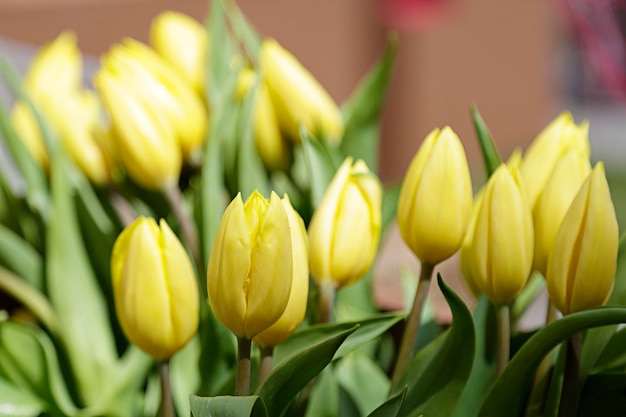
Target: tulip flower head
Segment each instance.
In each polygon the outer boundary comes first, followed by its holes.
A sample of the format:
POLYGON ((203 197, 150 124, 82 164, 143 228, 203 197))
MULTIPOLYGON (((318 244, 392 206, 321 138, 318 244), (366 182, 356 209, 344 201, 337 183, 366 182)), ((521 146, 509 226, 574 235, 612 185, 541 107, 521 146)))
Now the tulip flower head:
POLYGON ((378 178, 370 171, 361 159, 354 163, 351 157, 347 157, 330 183, 319 206, 314 213, 309 226, 309 252, 311 273, 317 282, 330 281, 337 288, 353 284, 363 277, 373 262, 377 251, 381 231, 382 191, 378 178))
POLYGON ((288 211, 279 197, 273 191, 268 202, 256 189, 244 203, 240 194, 235 197, 224 212, 211 253, 208 267, 207 282, 210 303, 217 318, 237 336, 241 338, 252 339, 275 323, 285 311, 291 292, 293 273, 293 252, 288 211))
POLYGON ((197 283, 193 267, 183 246, 163 219, 158 226, 154 219, 141 217, 125 229, 116 240, 111 259, 111 269, 116 311, 122 329, 128 340, 156 359, 167 359, 184 347, 197 331, 199 316, 199 301, 197 283))
POLYGON ((271 95, 282 129, 289 138, 299 142, 299 127, 301 123, 317 137, 325 137, 330 143, 338 143, 342 138, 344 126, 340 110, 332 98, 307 69, 289 52, 285 49, 274 39, 265 39, 262 44, 259 57, 259 61, 271 95))
POLYGON ((557 308, 565 315, 604 304, 610 295, 614 282, 619 242, 618 227, 614 208, 602 163, 597 163, 574 198, 558 230, 548 262, 546 278, 548 294, 557 308))
POLYGON ((571 113, 564 111, 539 133, 529 147, 522 160, 520 170, 524 183, 527 199, 533 211, 559 158, 570 149, 574 148, 579 150, 588 158, 590 154, 588 135, 589 122, 585 121, 579 125, 575 124, 571 113))
POLYGON ((445 127, 441 130, 435 129, 426 138, 410 164, 402 185, 398 205, 398 224, 403 239, 421 261, 434 265, 450 257, 460 248, 470 220, 472 207, 472 188, 469 170, 464 150, 459 138, 450 127, 445 127))
POLYGON ((304 319, 307 306, 309 283, 308 253, 308 241, 307 232, 303 220, 297 212, 292 206, 286 194, 282 200, 286 210, 289 222, 292 244, 292 257, 293 279, 288 303, 281 317, 271 326, 257 335, 252 341, 259 346, 275 346, 294 332, 304 319))
POLYGON ((533 251, 533 228, 531 212, 523 190, 523 185, 517 168, 502 164, 492 175, 486 185, 475 223, 471 245, 467 253, 472 278, 476 287, 496 304, 509 304, 525 286, 531 272, 533 251))

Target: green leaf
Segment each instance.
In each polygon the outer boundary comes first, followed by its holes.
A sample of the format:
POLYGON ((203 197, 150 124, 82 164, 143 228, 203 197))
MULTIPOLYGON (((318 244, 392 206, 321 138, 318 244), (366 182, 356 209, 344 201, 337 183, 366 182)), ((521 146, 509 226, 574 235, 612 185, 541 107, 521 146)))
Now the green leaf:
POLYGON ((384 236, 387 229, 393 223, 396 218, 398 202, 399 197, 401 189, 401 183, 397 183, 390 186, 385 187, 383 195, 382 210, 382 229, 381 236, 384 236))
POLYGON ((477 106, 474 104, 470 107, 470 111, 474 127, 483 156, 483 160, 488 178, 492 175, 501 163, 501 159, 491 133, 478 110, 477 106))
POLYGON ((353 327, 326 339, 292 356, 277 366, 263 383, 258 387, 256 394, 262 398, 267 408, 269 416, 281 416, 299 392, 330 363, 337 350, 347 337, 356 330, 358 326, 353 327))
POLYGON ((524 401, 532 382, 537 367, 541 361, 552 349, 575 333, 590 328, 626 322, 626 307, 598 307, 566 316, 548 325, 539 331, 524 344, 504 370, 492 388, 478 416, 485 417, 492 417, 506 415, 511 415, 511 410, 522 410, 524 401))
POLYGON ((453 415, 455 417, 476 417, 487 394, 495 379, 496 361, 496 353, 497 333, 495 311, 493 304, 488 300, 486 296, 481 295, 475 308, 473 316, 476 333, 476 343, 474 360, 471 373, 464 390, 460 397, 453 415))
POLYGON ((390 398, 385 402, 378 407, 378 408, 368 415, 368 417, 397 417, 402 404, 406 396, 407 390, 408 389, 405 385, 402 390, 390 398))
POLYGON ((51 187, 53 199, 53 205, 47 228, 46 250, 47 254, 47 287, 50 300, 58 316, 63 347, 66 349, 73 373, 76 378, 81 398, 87 406, 98 404, 107 390, 112 389, 111 379, 117 359, 117 354, 106 303, 88 259, 78 224, 74 199, 75 190, 71 187, 68 170, 74 168, 68 162, 62 152, 58 151, 53 155, 51 171, 51 187))
POLYGON ((341 158, 336 149, 331 149, 323 142, 312 136, 307 129, 301 126, 300 135, 302 142, 303 154, 308 176, 310 196, 310 200, 313 208, 317 208, 321 201, 328 186, 342 162, 341 158))
POLYGON ((267 411, 261 398, 256 396, 231 396, 205 397, 191 396, 190 401, 191 415, 194 417, 267 417, 271 415, 267 411))
POLYGON ((225 95, 224 86, 226 80, 232 76, 232 67, 233 59, 236 55, 236 50, 232 40, 227 31, 227 26, 224 0, 216 0, 211 2, 210 14, 207 20, 207 30, 212 41, 211 43, 210 52, 207 57, 207 81, 205 84, 205 96, 211 111, 216 111, 223 102, 225 95))
MULTIPOLYGON (((312 392, 307 405, 305 417, 333 417, 339 415, 339 389, 333 366, 328 366, 319 375, 313 387, 312 392)), ((300 404, 296 403, 296 408, 300 404)))
POLYGON ((36 328, 18 324, 10 321, 0 322, 0 374, 17 387, 30 393, 40 399, 46 410, 53 416, 72 416, 76 414, 77 410, 70 397, 64 381, 53 344, 45 333, 36 328))
POLYGON ((398 416, 432 416, 443 417, 452 415, 470 374, 474 357, 474 346, 475 340, 474 325, 471 314, 459 296, 445 284, 439 273, 438 284, 451 309, 453 319, 451 328, 419 352, 412 361, 399 383, 398 387, 408 386, 408 392, 398 416))
POLYGON ((337 378, 341 386, 350 396, 358 409, 360 416, 366 415, 376 409, 378 405, 385 402, 390 386, 390 380, 381 368, 367 355, 360 350, 357 350, 346 356, 339 361, 336 366, 336 372, 337 378))
POLYGON ((3 378, 0 378, 0 417, 35 417, 41 414, 43 410, 43 408, 41 400, 31 393, 12 384, 3 378))
POLYGON ((230 21, 234 34, 243 46, 248 56, 253 63, 257 61, 257 56, 261 46, 261 38, 237 5, 235 1, 229 1, 226 8, 226 12, 230 21))
POLYGON ((363 159, 372 172, 378 172, 379 140, 379 124, 388 85, 391 75, 398 47, 398 35, 393 33, 389 36, 387 48, 384 55, 376 65, 364 78, 357 87, 352 95, 345 105, 346 124, 340 150, 346 155, 350 155, 357 159, 363 159))
POLYGON ((39 290, 43 290, 43 261, 41 255, 25 240, 0 223, 0 264, 5 266, 33 286, 39 290))
POLYGON ((592 375, 588 378, 581 394, 581 401, 579 405, 578 417, 595 417, 599 416, 606 417, 622 417, 626 408, 626 375, 623 373, 600 373, 592 375))
POLYGON ((623 328, 616 332, 607 344, 596 363, 594 369, 597 370, 619 369, 626 367, 626 328, 623 328))
POLYGON ((339 349, 335 355, 335 359, 340 358, 360 347, 364 344, 379 337, 405 317, 400 313, 387 313, 373 316, 369 319, 335 324, 314 325, 293 334, 280 344, 276 346, 274 354, 274 360, 277 365, 308 348, 310 346, 320 343, 329 338, 336 337, 347 330, 358 327, 347 339, 339 349))

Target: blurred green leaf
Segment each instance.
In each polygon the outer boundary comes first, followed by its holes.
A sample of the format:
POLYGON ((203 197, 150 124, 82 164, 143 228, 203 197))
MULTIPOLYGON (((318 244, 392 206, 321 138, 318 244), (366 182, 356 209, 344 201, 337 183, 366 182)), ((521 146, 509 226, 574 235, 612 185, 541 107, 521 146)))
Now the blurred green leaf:
POLYGON ((626 366, 626 328, 622 328, 614 334, 602 352, 594 367, 595 370, 622 369, 626 366))
POLYGON ((381 236, 385 236, 385 232, 387 231, 389 227, 396 219, 398 201, 401 189, 401 183, 395 183, 394 185, 388 186, 384 188, 382 208, 382 229, 381 236))
POLYGON ((474 127, 483 157, 483 160, 488 178, 492 175, 501 163, 501 159, 500 157, 492 135, 478 110, 477 106, 474 104, 470 106, 470 111, 474 127))
POLYGON ((73 168, 62 152, 54 152, 51 168, 51 187, 53 203, 50 219, 47 225, 47 240, 46 244, 47 262, 46 266, 48 295, 52 304, 58 315, 63 346, 66 350, 81 398, 87 406, 98 404, 109 390, 114 388, 112 376, 117 359, 117 355, 105 300, 89 262, 79 227, 74 200, 75 191, 71 186, 68 170, 73 168))
POLYGON ((327 366, 320 374, 316 380, 314 385, 307 405, 305 417, 332 417, 339 416, 339 389, 333 366, 327 366))
POLYGON ((337 334, 320 341, 293 355, 278 365, 258 388, 255 393, 262 398, 267 408, 269 416, 281 416, 298 393, 330 363, 337 350, 344 340, 359 327, 356 325, 337 334))
POLYGON ((397 417, 402 404, 405 398, 407 391, 406 385, 402 390, 395 395, 391 397, 385 402, 378 407, 378 408, 368 415, 368 417, 397 417))
POLYGON ((207 69, 205 88, 205 96, 211 111, 215 111, 223 104, 225 93, 223 88, 226 80, 232 76, 232 69, 233 59, 236 55, 236 49, 231 38, 228 34, 227 29, 226 12, 224 0, 216 0, 211 2, 209 17, 207 20, 207 29, 209 36, 212 40, 209 54, 207 54, 207 69))
POLYGON ((310 197, 311 204, 314 209, 318 207, 328 186, 333 178, 336 171, 343 161, 336 151, 330 148, 321 141, 311 135, 305 127, 301 126, 300 135, 302 142, 303 154, 308 176, 310 197))
POLYGON ((372 172, 378 172, 379 140, 379 124, 388 85, 391 75, 398 47, 399 36, 393 33, 389 35, 387 48, 383 57, 369 72, 355 89, 350 99, 346 102, 344 111, 346 123, 343 138, 339 149, 346 155, 350 155, 357 159, 363 159, 372 172))
POLYGON ((336 366, 336 372, 337 378, 341 386, 351 397, 358 409, 361 416, 366 415, 374 410, 381 404, 385 402, 390 386, 390 380, 380 367, 373 361, 371 357, 359 350, 357 350, 339 360, 336 366))
POLYGON ((487 394, 495 379, 497 333, 495 311, 493 304, 488 300, 486 296, 482 295, 479 299, 473 314, 474 326, 476 333, 476 341, 475 354, 471 373, 467 381, 467 383, 460 397, 453 415, 455 417, 476 417, 487 394))
MULTIPOLYGON (((539 416, 546 417, 557 417, 559 414, 560 404, 563 393, 563 385, 565 377, 567 354, 567 348, 566 343, 563 343, 558 351, 557 359, 550 375, 549 385, 548 385, 543 408, 538 414, 539 416)), ((534 404, 528 404, 531 406, 534 404)))
POLYGON ((623 373, 597 373, 589 376, 581 394, 581 401, 579 405, 578 417, 595 417, 599 416, 606 417, 622 417, 626 408, 626 375, 623 373))
POLYGON ((5 226, 0 223, 0 265, 4 266, 25 280, 30 284, 39 290, 43 290, 43 260, 41 255, 25 240, 21 238, 5 226))
POLYGON ((0 417, 35 417, 41 414, 43 410, 41 400, 30 392, 16 386, 3 378, 0 378, 0 417))
POLYGON ((226 6, 226 11, 235 35, 242 44, 248 56, 253 63, 256 62, 258 53, 261 46, 261 38, 237 5, 236 2, 231 0, 226 6))
POLYGON ((171 358, 170 363, 170 374, 172 393, 177 413, 180 416, 190 416, 190 404, 189 397, 190 393, 197 393, 200 386, 201 378, 201 370, 199 366, 199 360, 202 347, 198 334, 184 348, 171 358))
POLYGON ((70 397, 60 369, 54 346, 46 334, 37 328, 30 327, 9 321, 0 322, 0 374, 13 384, 39 398, 47 412, 53 416, 63 417, 77 415, 77 410, 70 397))
POLYGON ((268 413, 261 398, 256 396, 237 396, 205 397, 191 396, 190 401, 191 415, 194 417, 263 417, 274 416, 268 413))
MULTIPOLYGON (((438 278, 438 284, 452 311, 452 327, 416 354, 397 387, 409 386, 408 391, 398 416, 417 416, 421 415, 443 417, 452 415, 470 374, 474 357, 475 332, 472 317, 467 307, 456 293, 446 285, 439 273, 438 278)), ((398 387, 392 393, 397 393, 398 387)))
POLYGON ((537 367, 543 358, 555 347, 575 333, 590 328, 626 322, 626 307, 598 307, 566 316, 546 326, 539 331, 524 344, 504 370, 489 393, 481 409, 479 416, 484 417, 490 417, 504 415, 511 415, 511 410, 519 410, 520 414, 523 407, 523 402, 527 395, 537 367))
POLYGON ((356 326, 358 327, 346 340, 335 354, 335 360, 342 357, 366 343, 377 338, 383 334, 395 324, 404 318, 403 314, 397 313, 387 313, 373 316, 366 320, 361 320, 357 321, 334 324, 313 325, 303 330, 297 331, 280 344, 276 346, 274 354, 274 360, 277 365, 311 346, 329 338, 342 334, 347 330, 352 329, 356 326))

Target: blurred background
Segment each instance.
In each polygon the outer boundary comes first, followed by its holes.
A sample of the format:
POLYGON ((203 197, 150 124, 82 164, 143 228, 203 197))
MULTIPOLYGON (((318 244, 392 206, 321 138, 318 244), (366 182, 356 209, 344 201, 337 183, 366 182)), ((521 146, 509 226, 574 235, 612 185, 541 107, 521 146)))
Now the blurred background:
MULTIPOLYGON (((451 125, 464 142, 476 181, 482 183, 484 175, 468 109, 471 103, 476 103, 492 132, 504 159, 515 147, 526 146, 545 125, 564 109, 570 109, 579 123, 584 117, 590 120, 590 137, 593 161, 605 160, 622 232, 626 227, 626 110, 625 2, 620 0, 238 0, 239 6, 263 35, 274 37, 301 60, 340 103, 348 97, 358 81, 384 50, 389 29, 399 32, 399 51, 384 114, 380 152, 382 179, 386 184, 400 179, 423 138, 435 127, 451 125)), ((205 0, 0 0, 0 51, 24 72, 35 50, 67 28, 76 31, 85 59, 86 83, 98 65, 98 56, 126 35, 147 42, 150 22, 161 10, 172 9, 186 12, 202 22, 209 7, 205 0)), ((386 251, 392 255, 379 262, 379 270, 398 266, 398 257, 413 258, 392 231, 386 251)), ((386 308, 395 308, 400 290, 395 277, 393 285, 383 280, 379 303, 386 308)))

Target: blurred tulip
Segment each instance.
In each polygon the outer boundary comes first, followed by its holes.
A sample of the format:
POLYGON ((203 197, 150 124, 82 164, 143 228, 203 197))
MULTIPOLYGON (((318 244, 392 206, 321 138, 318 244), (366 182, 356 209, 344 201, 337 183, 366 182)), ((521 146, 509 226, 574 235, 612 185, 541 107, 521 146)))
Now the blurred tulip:
POLYGON ((614 284, 619 243, 618 228, 615 212, 604 170, 604 165, 600 162, 594 168, 576 195, 563 220, 556 236, 553 249, 549 257, 546 277, 549 296, 557 308, 565 315, 604 304, 610 295, 614 284))
POLYGON ((461 141, 450 127, 445 127, 441 130, 434 129, 426 138, 412 161, 404 178, 398 204, 398 223, 403 239, 421 261, 434 265, 450 257, 460 248, 470 220, 472 205, 472 188, 469 170, 464 150, 461 141))
POLYGON ((552 173, 535 207, 534 218, 535 241, 534 248, 534 268, 545 276, 548 262, 548 258, 561 223, 575 196, 591 170, 589 159, 584 153, 577 149, 571 149, 558 160, 552 173))
POLYGON ((286 141, 282 136, 280 130, 277 117, 272 103, 267 85, 263 80, 258 81, 256 75, 252 69, 246 68, 240 73, 237 88, 237 93, 238 99, 242 100, 254 86, 258 82, 253 111, 253 127, 256 146, 260 157, 264 164, 270 171, 277 170, 286 170, 289 166, 291 159, 290 150, 286 141))
POLYGON ((525 286, 531 272, 533 251, 533 234, 532 215, 523 191, 523 186, 518 169, 514 166, 509 168, 503 163, 493 174, 485 186, 483 199, 478 212, 471 245, 467 253, 474 284, 496 304, 509 304, 525 286))
POLYGON ((11 115, 11 123, 23 142, 27 150, 36 162, 47 172, 49 168, 49 159, 42 135, 36 119, 29 107, 25 102, 17 101, 14 106, 11 115))
POLYGON ((185 250, 180 242, 163 219, 158 226, 154 219, 141 217, 123 231, 116 240, 111 259, 111 271, 116 311, 121 327, 128 340, 156 359, 167 359, 184 347, 197 331, 199 316, 199 303, 197 283, 192 265, 185 250))
MULTIPOLYGON (((152 114, 154 118, 159 118, 162 126, 167 125, 167 129, 173 134, 182 153, 183 160, 198 163, 207 127, 207 112, 200 99, 182 76, 154 51, 147 46, 137 41, 127 38, 122 44, 115 45, 102 59, 102 68, 100 73, 108 73, 110 77, 116 78, 125 88, 126 94, 152 114)), ((116 113, 113 102, 105 99, 105 103, 111 113, 116 113)), ((114 126, 120 120, 111 114, 114 126)))
POLYGON ((524 183, 526 196, 533 211, 560 156, 572 148, 576 148, 588 158, 590 154, 590 150, 588 138, 588 131, 589 123, 585 121, 579 125, 576 125, 570 112, 564 111, 539 133, 527 150, 522 160, 520 170, 524 183))
POLYGON ((311 273, 318 283, 329 282, 338 288, 353 284, 362 278, 369 269, 376 256, 381 231, 382 187, 377 177, 372 173, 361 159, 354 163, 352 157, 347 157, 336 173, 319 206, 314 213, 309 226, 309 252, 311 273))
POLYGON ((470 252, 474 235, 474 232, 478 215, 483 199, 484 189, 481 189, 474 198, 474 202, 472 207, 472 211, 466 234, 461 245, 459 262, 461 271, 465 282, 472 295, 477 298, 481 292, 475 281, 475 277, 473 276, 470 258, 470 252))
POLYGON ((259 62, 270 92, 282 130, 293 140, 300 142, 299 125, 302 124, 317 137, 325 137, 330 143, 339 143, 342 137, 344 127, 341 113, 337 105, 326 91, 306 68, 289 52, 285 49, 274 39, 265 39, 262 44, 259 57, 259 62))
POLYGON ((166 60, 182 74, 198 94, 202 94, 206 70, 205 66, 208 44, 208 34, 205 28, 198 22, 186 14, 173 11, 166 11, 161 13, 152 21, 150 33, 150 41, 153 48, 166 60))
POLYGON ((239 193, 226 209, 219 226, 209 260, 207 282, 210 303, 217 318, 237 336, 250 340, 274 324, 285 311, 291 292, 293 271, 293 253, 288 214, 285 205, 273 191, 268 202, 256 189, 244 203, 239 193))
POLYGON ((281 317, 271 326, 257 335, 252 341, 258 345, 264 347, 275 346, 294 332, 304 319, 307 306, 309 283, 308 254, 308 241, 306 228, 302 219, 292 206, 286 194, 282 200, 286 210, 290 228, 292 245, 292 257, 293 279, 288 303, 281 317))

